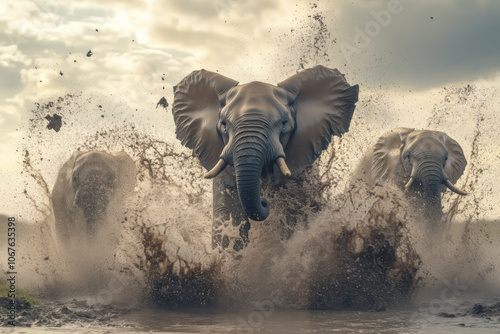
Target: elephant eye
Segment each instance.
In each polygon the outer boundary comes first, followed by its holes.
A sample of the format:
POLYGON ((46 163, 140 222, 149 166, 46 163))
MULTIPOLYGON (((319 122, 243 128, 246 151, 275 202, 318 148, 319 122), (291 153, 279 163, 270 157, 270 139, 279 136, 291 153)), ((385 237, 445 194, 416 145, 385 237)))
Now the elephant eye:
POLYGON ((226 123, 225 121, 221 121, 220 124, 221 130, 225 132, 226 130, 226 123))
POLYGON ((410 160, 410 154, 407 154, 406 157, 407 160, 410 160))
POLYGON ((284 132, 287 128, 288 122, 288 120, 283 120, 282 123, 282 128, 284 132))

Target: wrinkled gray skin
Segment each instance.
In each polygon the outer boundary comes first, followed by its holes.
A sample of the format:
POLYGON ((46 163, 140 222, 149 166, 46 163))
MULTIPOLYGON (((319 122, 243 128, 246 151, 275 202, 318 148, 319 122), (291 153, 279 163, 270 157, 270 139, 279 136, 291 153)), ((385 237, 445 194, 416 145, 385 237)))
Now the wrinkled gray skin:
POLYGON ((440 219, 442 215, 441 196, 447 187, 461 195, 467 194, 453 186, 462 175, 466 166, 467 162, 459 144, 443 132, 426 130, 417 130, 410 128, 398 128, 390 131, 379 138, 377 142, 364 156, 354 172, 352 182, 363 182, 371 186, 388 182, 393 183, 406 192, 407 196, 411 197, 417 210, 422 210, 426 218, 433 219, 440 219), (446 185, 448 180, 452 185, 446 185))
POLYGON ((227 248, 230 242, 227 236, 222 236, 222 227, 230 225, 239 226, 239 237, 234 242, 234 250, 240 250, 248 241, 249 220, 264 221, 270 213, 270 205, 260 194, 260 181, 262 176, 272 171, 277 183, 285 181, 285 174, 299 175, 306 167, 310 166, 331 141, 333 135, 340 136, 348 130, 358 96, 358 86, 350 86, 339 71, 318 66, 303 71, 276 85, 259 82, 252 82, 240 85, 235 81, 216 73, 203 70, 193 72, 174 87, 175 96, 173 110, 177 138, 198 156, 203 166, 210 171, 208 177, 215 177, 213 185, 214 204, 213 246, 227 248), (287 167, 277 167, 281 157, 287 167))
POLYGON ((131 157, 124 152, 111 154, 100 151, 81 152, 77 151, 71 157, 60 169, 52 193, 52 202, 55 219, 56 230, 60 239, 67 244, 73 238, 79 239, 84 235, 93 236, 110 203, 119 197, 123 198, 128 192, 132 191, 135 183, 135 165, 131 157))

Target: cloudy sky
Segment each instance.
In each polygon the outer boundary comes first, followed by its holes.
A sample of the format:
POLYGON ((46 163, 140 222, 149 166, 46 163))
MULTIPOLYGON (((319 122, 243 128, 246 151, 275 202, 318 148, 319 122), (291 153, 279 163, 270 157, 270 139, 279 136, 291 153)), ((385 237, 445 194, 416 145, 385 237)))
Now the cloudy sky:
MULTIPOLYGON (((165 96, 172 103, 172 86, 193 70, 203 68, 221 73, 242 82, 256 80, 276 83, 304 68, 319 64, 340 69, 351 83, 359 83, 362 91, 384 91, 393 96, 415 94, 424 105, 431 92, 446 86, 465 84, 499 85, 500 63, 500 1, 492 0, 383 0, 326 1, 258 0, 88 0, 82 1, 44 0, 3 0, 0 4, 0 147, 3 177, 13 178, 19 171, 19 153, 15 151, 22 145, 33 104, 68 94, 78 93, 104 101, 115 117, 124 120, 135 119, 145 126, 170 121, 170 111, 160 113, 155 107, 160 97, 165 96), (86 57, 91 49, 92 57, 86 57)), ((89 112, 96 108, 97 102, 89 106, 89 112)))

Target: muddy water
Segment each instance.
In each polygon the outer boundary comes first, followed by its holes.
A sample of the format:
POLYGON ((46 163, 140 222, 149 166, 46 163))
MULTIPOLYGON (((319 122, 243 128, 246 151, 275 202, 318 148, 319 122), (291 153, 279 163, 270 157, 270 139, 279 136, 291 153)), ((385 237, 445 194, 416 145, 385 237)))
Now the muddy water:
MULTIPOLYGON (((498 322, 499 313, 497 308, 496 318, 473 313, 478 304, 474 304, 474 297, 468 296, 464 299, 456 300, 457 306, 448 305, 442 308, 440 313, 436 314, 423 307, 412 307, 392 309, 382 312, 350 311, 318 311, 276 310, 266 313, 256 309, 238 312, 218 309, 196 309, 172 310, 148 309, 132 310, 105 324, 90 324, 84 321, 68 323, 61 327, 35 326, 31 328, 18 327, 8 332, 17 333, 137 333, 157 332, 170 333, 259 333, 263 332, 276 333, 326 333, 330 332, 345 333, 498 333, 500 329, 498 322)), ((484 303, 484 297, 480 299, 484 303)))
POLYGON ((383 124, 384 115, 377 116, 375 111, 392 102, 390 96, 367 92, 361 101, 350 133, 329 147, 302 183, 292 183, 278 197, 270 187, 262 188, 274 209, 266 222, 252 224, 249 247, 239 253, 211 251, 211 184, 203 179, 200 164, 164 130, 157 133, 139 124, 113 124, 96 128, 96 121, 80 109, 89 102, 86 97, 75 95, 54 99, 35 108, 27 128, 30 132, 22 146, 25 194, 33 213, 19 220, 19 285, 40 299, 40 304, 34 306, 19 318, 20 324, 31 325, 33 329, 17 328, 14 332, 121 332, 125 331, 202 332, 353 332, 500 332, 500 315, 497 306, 500 296, 500 229, 494 204, 499 198, 492 185, 499 166, 494 164, 495 102, 486 100, 491 92, 458 87, 437 93, 438 102, 419 126, 444 130, 461 143, 469 163, 461 183, 472 195, 464 199, 447 193, 443 201, 447 221, 437 229, 423 221, 398 190, 387 186, 368 189, 349 187, 346 178, 374 135, 382 133, 385 125, 393 127, 405 124, 383 124), (108 213, 98 238, 70 254, 63 251, 55 234, 49 194, 58 169, 76 149, 126 150, 137 163, 136 187, 133 195, 125 199, 124 210, 108 213), (302 218, 290 239, 282 238, 282 226, 291 210, 299 211, 302 218), (63 124, 58 134, 45 128, 45 115, 63 113, 63 124), (458 131, 448 115, 461 119, 462 129, 458 131), (369 124, 363 121, 368 114, 375 120, 369 124), (305 202, 295 195, 299 192, 305 195, 305 202))

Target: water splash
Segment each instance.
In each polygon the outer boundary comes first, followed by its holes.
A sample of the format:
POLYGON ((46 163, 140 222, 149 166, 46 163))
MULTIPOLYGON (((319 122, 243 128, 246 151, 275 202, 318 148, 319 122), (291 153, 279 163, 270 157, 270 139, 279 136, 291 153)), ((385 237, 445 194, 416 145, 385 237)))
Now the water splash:
POLYGON ((204 171, 196 159, 176 141, 166 140, 162 133, 148 132, 140 125, 126 123, 99 125, 100 115, 89 115, 81 110, 89 102, 76 94, 63 97, 34 110, 29 126, 30 137, 24 142, 26 195, 43 215, 35 220, 32 228, 44 230, 42 247, 34 240, 30 246, 42 250, 27 263, 34 268, 34 279, 29 282, 33 289, 63 295, 75 290, 62 291, 61 286, 84 285, 78 293, 89 294, 113 303, 135 291, 159 304, 173 307, 195 305, 250 305, 264 301, 275 308, 312 309, 378 309, 407 302, 424 287, 468 271, 472 277, 462 274, 459 278, 471 283, 479 277, 484 282, 494 281, 499 272, 492 263, 480 255, 486 248, 482 243, 488 230, 488 240, 494 242, 497 232, 479 226, 484 213, 485 199, 490 195, 483 185, 489 175, 483 170, 485 149, 494 121, 486 111, 490 106, 476 90, 459 88, 446 90, 429 117, 427 128, 450 128, 451 115, 456 116, 455 108, 480 109, 485 113, 458 114, 470 124, 463 138, 457 138, 468 155, 469 164, 461 182, 475 194, 463 199, 447 193, 443 201, 448 227, 442 234, 432 235, 398 189, 379 187, 372 189, 349 187, 346 178, 371 139, 382 133, 376 121, 384 116, 373 111, 390 102, 390 97, 368 92, 360 103, 359 117, 353 120, 352 131, 341 139, 337 139, 322 155, 314 168, 306 170, 304 180, 288 182, 283 189, 276 189, 272 182, 264 181, 261 188, 273 209, 267 221, 252 224, 249 246, 240 253, 212 251, 211 246, 211 183, 201 178, 204 171), (125 211, 110 217, 119 227, 113 234, 114 244, 105 261, 98 261, 83 281, 76 280, 72 267, 52 239, 49 187, 59 168, 75 149, 90 150, 126 151, 137 164, 137 184, 133 196, 127 199, 125 211), (44 116, 55 112, 62 114, 63 123, 60 132, 47 131, 44 116), (71 274, 53 275, 54 268, 62 268, 71 274), (104 278, 104 282, 93 285, 96 272, 104 278), (365 113, 372 115, 373 123, 362 121, 365 113), (76 129, 71 134, 64 129, 76 129))

